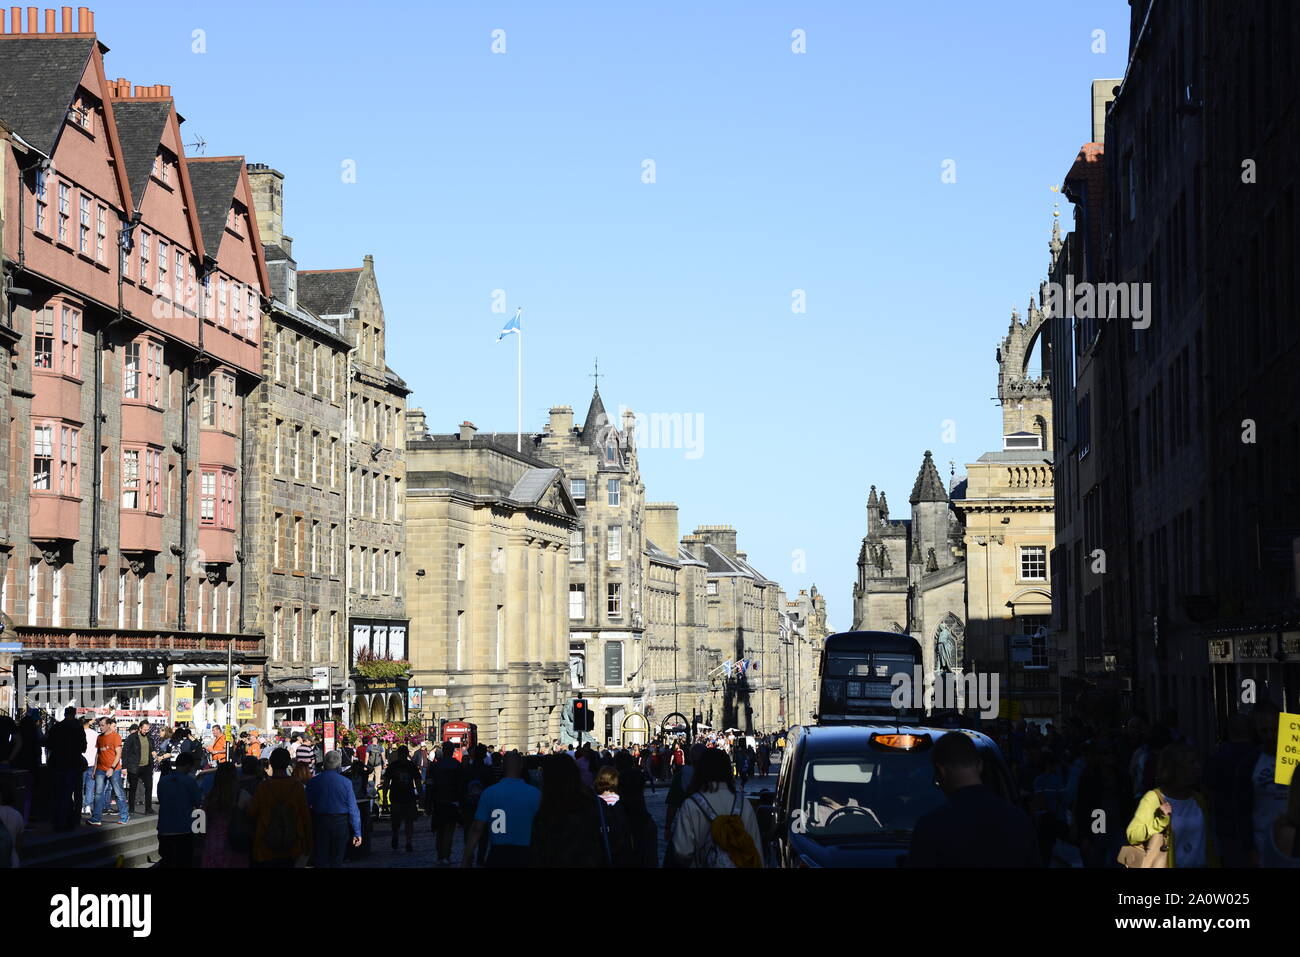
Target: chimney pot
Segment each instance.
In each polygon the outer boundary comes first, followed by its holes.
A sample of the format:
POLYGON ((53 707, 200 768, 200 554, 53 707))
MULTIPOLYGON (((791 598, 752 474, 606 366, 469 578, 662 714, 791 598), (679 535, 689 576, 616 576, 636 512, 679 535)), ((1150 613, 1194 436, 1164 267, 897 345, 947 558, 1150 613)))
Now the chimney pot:
POLYGON ((62 18, 62 33, 72 33, 73 29, 72 6, 64 6, 61 8, 62 18))
POLYGON ((27 13, 28 27, 27 32, 31 34, 40 34, 39 19, 39 8, 35 7, 27 7, 27 13))
POLYGON ((10 21, 10 32, 16 34, 22 34, 21 17, 21 8, 16 6, 11 8, 10 21))
POLYGON ((84 33, 90 32, 89 25, 89 7, 82 6, 77 8, 77 33, 84 33))
POLYGON ((53 9, 46 9, 45 14, 45 33, 52 34, 57 32, 56 25, 56 11, 53 9))

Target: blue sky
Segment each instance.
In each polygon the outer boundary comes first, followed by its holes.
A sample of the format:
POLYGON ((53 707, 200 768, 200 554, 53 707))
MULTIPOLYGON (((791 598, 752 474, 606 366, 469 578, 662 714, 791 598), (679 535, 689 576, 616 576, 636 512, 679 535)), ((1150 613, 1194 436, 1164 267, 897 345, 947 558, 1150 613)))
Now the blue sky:
POLYGON ((374 254, 389 327, 389 364, 409 382, 434 431, 450 431, 466 417, 487 430, 515 428, 515 348, 494 340, 507 316, 492 312, 494 290, 504 290, 507 311, 525 307, 525 428, 540 429, 552 404, 586 410, 597 355, 606 407, 700 417, 703 449, 643 449, 641 466, 649 500, 679 502, 683 532, 701 523, 735 525, 750 561, 793 593, 815 581, 828 600, 831 624, 846 629, 869 485, 888 491, 893 517, 901 517, 924 451, 932 448, 942 473, 1000 445, 994 353, 1015 303, 1022 310, 1046 269, 1054 192, 1090 131, 1090 80, 1124 74, 1127 3, 964 2, 462 3, 225 2, 203 9, 135 0, 94 6, 109 76, 173 86, 188 143, 202 137, 208 156, 240 154, 285 172, 286 228, 301 268, 349 267, 374 254), (807 53, 791 52, 793 30, 805 30, 807 53), (1105 30, 1107 53, 1092 53, 1094 30, 1105 30), (806 313, 791 312, 794 290, 805 290, 806 313), (956 183, 940 181, 946 159, 956 161, 956 183), (505 53, 492 53, 493 30, 505 30, 505 53), (942 442, 945 419, 956 422, 957 442, 942 442), (642 182, 644 160, 654 160, 655 182, 642 182), (207 52, 193 52, 198 29, 207 52))

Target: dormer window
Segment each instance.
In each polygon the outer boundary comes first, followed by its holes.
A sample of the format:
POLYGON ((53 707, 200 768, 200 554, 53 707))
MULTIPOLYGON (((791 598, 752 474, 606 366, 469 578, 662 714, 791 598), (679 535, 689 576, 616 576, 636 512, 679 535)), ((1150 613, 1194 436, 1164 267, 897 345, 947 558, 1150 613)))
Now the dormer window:
POLYGON ((169 185, 170 181, 170 161, 161 150, 155 157, 152 173, 153 176, 165 185, 169 185))
POLYGON ((94 106, 86 96, 79 94, 69 109, 68 118, 70 122, 89 133, 94 133, 94 106))
POLYGON ((1003 451, 1042 450, 1042 436, 1036 433, 1024 432, 1018 432, 1004 435, 1003 451))

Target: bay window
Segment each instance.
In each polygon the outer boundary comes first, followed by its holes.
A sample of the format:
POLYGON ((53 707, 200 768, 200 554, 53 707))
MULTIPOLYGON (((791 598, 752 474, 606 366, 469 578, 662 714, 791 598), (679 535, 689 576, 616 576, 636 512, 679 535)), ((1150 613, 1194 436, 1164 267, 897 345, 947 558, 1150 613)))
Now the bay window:
POLYGON ((53 437, 54 427, 49 425, 35 425, 33 429, 33 443, 32 486, 33 490, 52 491, 53 453, 53 437))

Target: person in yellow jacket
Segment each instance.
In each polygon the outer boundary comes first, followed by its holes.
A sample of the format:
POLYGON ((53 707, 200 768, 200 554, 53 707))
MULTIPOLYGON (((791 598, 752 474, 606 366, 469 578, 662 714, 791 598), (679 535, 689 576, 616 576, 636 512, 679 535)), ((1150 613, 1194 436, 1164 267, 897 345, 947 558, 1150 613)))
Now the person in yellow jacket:
POLYGON ((1157 768, 1157 786, 1143 795, 1126 832, 1127 844, 1142 846, 1155 834, 1166 834, 1168 850, 1167 866, 1172 868, 1219 867, 1219 862, 1213 834, 1213 820, 1206 801, 1198 789, 1201 775, 1200 759, 1194 750, 1185 744, 1176 743, 1168 746, 1159 753, 1157 768))

